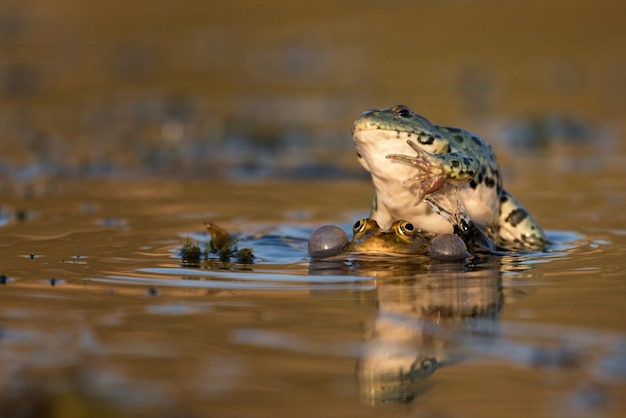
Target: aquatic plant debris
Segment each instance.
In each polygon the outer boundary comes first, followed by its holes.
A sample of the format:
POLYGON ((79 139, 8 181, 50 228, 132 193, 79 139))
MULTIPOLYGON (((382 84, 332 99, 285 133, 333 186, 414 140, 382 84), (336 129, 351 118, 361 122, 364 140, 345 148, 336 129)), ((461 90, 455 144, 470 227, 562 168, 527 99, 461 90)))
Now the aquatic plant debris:
POLYGON ((189 267, 200 267, 200 262, 203 257, 206 262, 215 259, 210 255, 217 255, 217 259, 222 262, 227 263, 233 261, 239 264, 253 264, 255 257, 252 248, 244 248, 238 249, 236 244, 243 239, 234 236, 224 229, 213 223, 204 223, 211 235, 211 239, 205 247, 204 251, 201 251, 200 244, 195 243, 188 239, 181 249, 180 254, 184 266, 189 267))
POLYGON ((205 247, 204 256, 205 260, 211 260, 210 254, 217 254, 218 259, 223 262, 230 262, 233 258, 237 264, 252 264, 254 261, 254 256, 252 248, 246 248, 238 249, 236 245, 242 239, 238 238, 230 241, 220 247, 216 246, 212 239, 205 247))
POLYGON ((215 223, 205 222, 204 224, 208 231, 211 235, 211 240, 209 243, 212 252, 216 254, 219 250, 228 246, 232 246, 232 242, 238 240, 233 235, 229 233, 224 229, 220 227, 215 223))
POLYGON ((199 267, 201 259, 202 252, 199 244, 191 242, 188 238, 186 242, 182 247, 180 253, 182 261, 184 266, 194 267, 199 267))

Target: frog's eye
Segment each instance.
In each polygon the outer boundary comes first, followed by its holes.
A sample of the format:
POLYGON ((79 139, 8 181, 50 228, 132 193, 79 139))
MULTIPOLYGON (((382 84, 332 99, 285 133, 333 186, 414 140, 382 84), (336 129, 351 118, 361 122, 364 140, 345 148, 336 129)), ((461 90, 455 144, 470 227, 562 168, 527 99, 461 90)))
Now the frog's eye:
POLYGON ((405 221, 401 223, 400 222, 399 229, 400 233, 404 235, 412 236, 414 232, 415 228, 414 227, 411 223, 405 221))
POLYGON ((412 117, 412 113, 410 109, 406 106, 400 105, 401 106, 396 106, 393 110, 394 115, 403 118, 408 118, 412 117))
POLYGON ((362 232, 366 226, 366 223, 364 219, 363 219, 356 222, 353 227, 353 231, 356 233, 357 232, 362 232))

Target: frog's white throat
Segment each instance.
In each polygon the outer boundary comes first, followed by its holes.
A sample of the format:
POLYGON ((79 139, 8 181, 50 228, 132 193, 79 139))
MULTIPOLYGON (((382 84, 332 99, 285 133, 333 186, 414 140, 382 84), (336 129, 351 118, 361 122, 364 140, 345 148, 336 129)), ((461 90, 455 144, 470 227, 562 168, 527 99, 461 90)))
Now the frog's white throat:
POLYGON ((354 141, 361 165, 371 174, 377 197, 378 208, 371 214, 383 228, 388 228, 393 220, 404 219, 413 222, 416 227, 421 230, 434 233, 448 233, 452 231, 452 225, 442 217, 433 213, 429 203, 423 202, 416 207, 405 202, 413 202, 420 187, 420 183, 406 184, 402 180, 414 175, 416 168, 404 162, 386 158, 390 154, 396 154, 415 155, 415 151, 407 144, 407 140, 416 139, 414 135, 404 132, 385 130, 364 130, 353 133, 354 141))
POLYGON ((373 177, 378 177, 387 181, 395 181, 400 183, 400 179, 408 177, 415 169, 406 164, 399 161, 389 160, 386 156, 390 154, 399 154, 414 155, 415 153, 407 143, 407 139, 414 139, 414 136, 409 133, 390 130, 361 130, 354 133, 353 138, 356 149, 359 156, 359 161, 366 170, 371 173, 373 177), (410 173, 404 177, 405 172, 410 173))

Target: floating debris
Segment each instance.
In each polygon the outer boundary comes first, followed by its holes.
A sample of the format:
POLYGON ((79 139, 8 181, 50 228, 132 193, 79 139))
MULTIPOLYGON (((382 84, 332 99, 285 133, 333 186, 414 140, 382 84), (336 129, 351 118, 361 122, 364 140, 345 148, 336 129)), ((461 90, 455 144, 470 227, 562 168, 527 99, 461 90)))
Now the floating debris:
POLYGON ((184 267, 199 267, 201 259, 202 252, 199 244, 193 243, 188 239, 186 243, 183 246, 180 253, 184 267))
POLYGON ((224 229, 213 223, 205 222, 205 226, 211 235, 211 239, 209 243, 210 252, 216 254, 221 250, 234 244, 232 243, 237 241, 237 238, 229 233, 224 229))
POLYGON ((255 256, 254 258, 253 250, 250 248, 244 248, 240 250, 238 250, 235 254, 235 258, 239 264, 253 264, 255 256))
POLYGON ((207 245, 204 252, 206 261, 211 258, 209 254, 217 254, 219 260, 223 262, 229 262, 234 258, 238 264, 254 264, 254 256, 252 248, 246 248, 238 249, 236 245, 242 239, 236 237, 229 233, 224 229, 213 223, 205 222, 205 226, 211 235, 211 240, 207 245))

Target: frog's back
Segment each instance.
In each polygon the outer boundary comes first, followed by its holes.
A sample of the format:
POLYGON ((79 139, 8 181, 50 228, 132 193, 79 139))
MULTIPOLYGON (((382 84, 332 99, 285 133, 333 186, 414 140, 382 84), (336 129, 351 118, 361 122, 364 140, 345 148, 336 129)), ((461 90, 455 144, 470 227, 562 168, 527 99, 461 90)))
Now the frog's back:
POLYGON ((511 245, 532 248, 544 248, 548 242, 544 232, 527 210, 510 194, 503 188, 501 175, 495 154, 490 144, 478 135, 466 130, 452 127, 433 125, 439 134, 450 141, 450 152, 459 152, 465 155, 471 155, 480 162, 480 171, 466 184, 460 187, 459 191, 466 211, 473 221, 487 228, 494 236, 499 237, 499 242, 504 245, 511 245))

